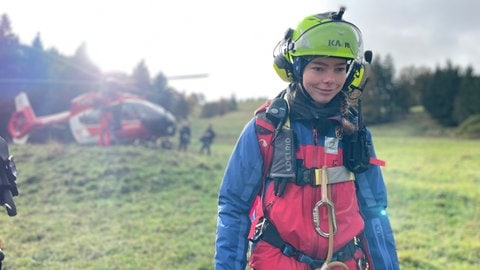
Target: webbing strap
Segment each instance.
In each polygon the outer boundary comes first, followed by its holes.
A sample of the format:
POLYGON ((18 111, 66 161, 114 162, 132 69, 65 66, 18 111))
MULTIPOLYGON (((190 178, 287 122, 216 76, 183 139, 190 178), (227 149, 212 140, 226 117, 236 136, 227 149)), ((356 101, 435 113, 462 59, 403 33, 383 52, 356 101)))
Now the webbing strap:
MULTIPOLYGON (((334 167, 322 169, 322 173, 327 173, 327 184, 333 184, 350 181, 354 180, 353 174, 344 166, 337 166, 339 167, 334 167)), ((318 186, 322 183, 317 183, 314 176, 316 168, 306 169, 301 166, 297 167, 296 184, 300 185, 304 185, 309 184, 313 186, 318 186)))
MULTIPOLYGON (((285 128, 289 129, 290 127, 290 119, 288 113, 287 116, 285 120, 284 124, 282 128, 285 128)), ((286 102, 288 110, 289 113, 290 110, 290 105, 289 103, 286 95, 283 96, 283 97, 286 102)))
POLYGON ((345 167, 344 166, 341 166, 337 167, 326 168, 327 176, 327 184, 333 184, 353 180, 353 176, 351 172, 345 167))
MULTIPOLYGON (((295 258, 297 261, 308 264, 312 269, 319 267, 324 264, 325 260, 317 259, 311 257, 307 255, 303 252, 297 249, 290 244, 286 242, 281 238, 279 233, 275 226, 269 222, 265 217, 260 223, 257 229, 255 238, 254 242, 262 240, 281 250, 282 254, 286 256, 295 258)), ((349 258, 353 258, 358 246, 358 237, 354 237, 351 241, 334 253, 331 259, 333 261, 345 261, 349 259, 349 258)))
POLYGON ((386 162, 383 160, 382 160, 375 158, 371 157, 369 161, 371 165, 375 165, 379 166, 384 167, 386 166, 386 162))

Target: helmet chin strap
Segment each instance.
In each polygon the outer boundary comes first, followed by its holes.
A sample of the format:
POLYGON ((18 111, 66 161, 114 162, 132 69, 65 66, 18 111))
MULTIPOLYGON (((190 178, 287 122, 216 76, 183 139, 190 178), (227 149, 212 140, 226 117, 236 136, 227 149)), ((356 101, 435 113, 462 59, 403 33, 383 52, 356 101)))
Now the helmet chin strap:
POLYGON ((306 100, 310 101, 313 104, 317 104, 313 98, 311 96, 306 90, 303 84, 303 82, 295 80, 290 84, 290 89, 294 90, 289 94, 297 95, 299 94, 304 96, 306 100))
POLYGON ((303 95, 309 100, 313 103, 316 104, 315 100, 311 97, 311 96, 306 90, 303 84, 303 82, 298 82, 299 88, 300 86, 301 94, 303 95))

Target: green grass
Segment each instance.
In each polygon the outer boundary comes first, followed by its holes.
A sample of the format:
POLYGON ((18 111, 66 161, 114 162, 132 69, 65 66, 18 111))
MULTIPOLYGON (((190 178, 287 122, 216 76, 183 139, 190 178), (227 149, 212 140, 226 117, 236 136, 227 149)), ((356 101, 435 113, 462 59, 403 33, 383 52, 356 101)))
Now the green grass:
POLYGON ((388 161, 387 165, 383 170, 389 193, 390 212, 392 225, 395 233, 400 261, 403 269, 472 269, 480 264, 480 234, 478 229, 480 225, 480 213, 479 209, 480 201, 480 174, 477 169, 480 162, 480 141, 457 141, 449 139, 433 138, 377 138, 376 144, 380 157, 388 161))
POLYGON ((22 195, 16 199, 19 215, 11 219, 5 218, 3 240, 6 255, 5 265, 18 269, 160 269, 165 266, 178 268, 211 269, 212 253, 213 239, 211 230, 215 225, 215 199, 224 163, 198 155, 152 148, 130 146, 105 148, 51 145, 45 146, 14 147, 11 152, 16 153, 18 169, 21 174, 18 183, 22 195))
MULTIPOLYGON (((200 270, 213 268, 217 191, 235 139, 259 102, 250 102, 241 106, 238 112, 211 119, 192 120, 193 141, 187 153, 142 146, 116 146, 108 148, 50 143, 45 145, 10 146, 10 151, 15 157, 20 175, 18 181, 20 196, 15 198, 19 215, 11 218, 4 214, 1 220, 0 236, 5 254, 4 269, 196 269, 200 270), (212 123, 219 137, 212 147, 212 156, 199 155, 199 137, 208 123, 212 123)), ((440 128, 422 114, 417 113, 407 120, 389 125, 372 127, 378 157, 387 161, 387 165, 383 170, 389 193, 389 212, 396 239, 402 269, 473 269, 480 264, 480 195, 479 188, 480 140, 456 140, 449 130, 440 128)))

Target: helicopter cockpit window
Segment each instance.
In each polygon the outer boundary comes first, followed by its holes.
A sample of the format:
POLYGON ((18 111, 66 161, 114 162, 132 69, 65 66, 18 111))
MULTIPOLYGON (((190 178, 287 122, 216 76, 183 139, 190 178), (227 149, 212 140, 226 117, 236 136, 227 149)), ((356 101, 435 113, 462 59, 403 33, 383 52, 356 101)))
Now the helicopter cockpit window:
POLYGON ((121 110, 121 114, 122 120, 130 121, 138 118, 137 115, 136 111, 133 105, 133 104, 128 103, 124 103, 121 110))
POLYGON ((163 113, 161 112, 160 112, 153 107, 146 105, 148 104, 138 103, 125 103, 123 107, 123 112, 121 113, 128 112, 132 112, 136 119, 143 120, 150 120, 157 119, 159 115, 163 113))
POLYGON ((80 122, 87 125, 93 125, 100 124, 100 110, 96 109, 92 110, 89 110, 84 113, 79 118, 80 122))

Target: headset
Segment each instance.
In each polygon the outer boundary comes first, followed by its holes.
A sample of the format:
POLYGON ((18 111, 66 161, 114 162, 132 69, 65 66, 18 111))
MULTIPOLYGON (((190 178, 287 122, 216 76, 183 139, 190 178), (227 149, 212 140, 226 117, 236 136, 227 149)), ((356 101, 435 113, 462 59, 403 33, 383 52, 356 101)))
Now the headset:
POLYGON ((373 52, 367 49, 364 53, 364 61, 360 62, 356 61, 352 61, 350 66, 346 80, 342 90, 349 94, 350 98, 355 99, 359 97, 363 92, 364 88, 367 83, 370 71, 370 66, 373 56, 373 52))
POLYGON ((291 61, 286 57, 292 49, 293 51, 294 43, 292 43, 292 38, 294 30, 290 27, 285 33, 284 38, 278 42, 274 49, 274 68, 278 76, 283 80, 287 82, 292 82, 294 79, 293 69, 293 65, 291 61))

